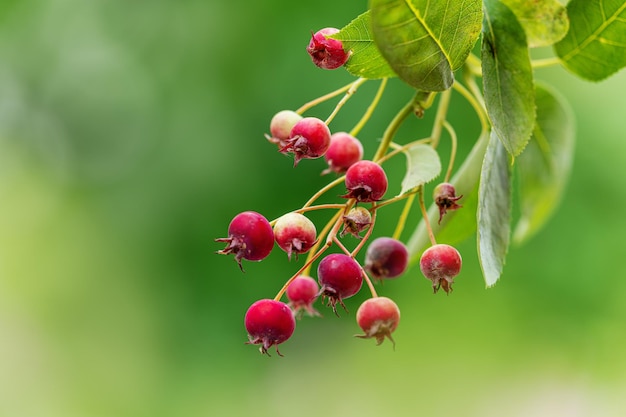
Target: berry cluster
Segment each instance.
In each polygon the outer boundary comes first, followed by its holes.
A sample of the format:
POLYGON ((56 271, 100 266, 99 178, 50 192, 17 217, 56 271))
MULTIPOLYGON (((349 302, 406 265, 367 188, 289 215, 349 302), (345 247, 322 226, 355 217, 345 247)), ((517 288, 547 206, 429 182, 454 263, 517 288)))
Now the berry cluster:
MULTIPOLYGON (((259 261, 267 257, 276 245, 287 254, 287 259, 297 261, 306 254, 304 264, 287 280, 274 298, 258 300, 249 307, 244 320, 250 344, 260 345, 260 351, 266 355, 273 345, 279 355, 278 346, 293 335, 297 320, 304 315, 321 316, 314 304, 319 299, 338 316, 338 306, 348 311, 343 301, 359 293, 364 282, 372 295, 358 307, 355 320, 364 333, 356 336, 363 338, 375 338, 378 345, 388 338, 394 343, 392 336, 400 321, 400 310, 392 299, 378 295, 374 284, 403 275, 409 266, 410 254, 405 245, 399 238, 405 218, 400 219, 394 236, 372 237, 378 211, 382 207, 400 201, 411 203, 417 194, 426 223, 422 184, 401 195, 384 200, 388 187, 388 178, 382 164, 402 152, 402 148, 391 151, 392 143, 388 140, 379 145, 373 159, 364 159, 364 148, 357 135, 369 114, 350 132, 331 133, 328 125, 345 100, 338 105, 332 115, 325 121, 315 117, 302 117, 304 112, 322 100, 316 100, 295 111, 287 110, 278 112, 271 120, 268 141, 277 146, 279 152, 293 156, 295 168, 301 160, 323 158, 326 164, 323 174, 333 174, 337 177, 318 192, 301 208, 287 213, 272 221, 257 212, 246 211, 234 216, 228 228, 228 237, 215 240, 226 244, 219 254, 232 254, 243 272, 242 260, 259 261), (335 204, 314 204, 318 197, 341 183, 346 188, 341 201, 335 204), (329 210, 335 213, 319 232, 315 225, 305 214, 313 210, 329 210), (352 250, 348 249, 346 238, 357 242, 352 250), (365 249, 362 263, 356 259, 365 249), (315 263, 317 281, 311 275, 315 263), (280 301, 285 294, 288 302, 280 301)), ((435 293, 441 288, 447 293, 452 290, 453 278, 460 273, 462 256, 452 246, 436 243, 433 236, 431 245, 420 258, 420 268, 424 276, 431 281, 435 293)), ((340 67, 348 61, 351 53, 344 51, 340 41, 329 38, 337 29, 327 28, 314 34, 307 49, 314 63, 321 68, 332 69, 340 67)), ((446 211, 460 208, 454 188, 448 181, 435 188, 433 200, 440 210, 440 222, 446 211)), ((355 89, 362 80, 358 80, 349 87, 355 89)), ((337 95, 348 90, 343 88, 337 95)))

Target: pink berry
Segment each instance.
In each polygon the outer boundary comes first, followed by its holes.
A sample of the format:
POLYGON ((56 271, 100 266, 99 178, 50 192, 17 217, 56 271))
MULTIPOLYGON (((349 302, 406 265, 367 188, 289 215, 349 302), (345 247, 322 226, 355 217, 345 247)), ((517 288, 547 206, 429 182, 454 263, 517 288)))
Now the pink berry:
POLYGON ((406 246, 398 240, 387 237, 379 237, 371 242, 367 249, 365 259, 365 268, 373 277, 378 279, 389 278, 394 278, 404 273, 408 265, 408 261, 409 255, 406 246))
POLYGON ((345 178, 345 183, 348 193, 343 198, 354 198, 360 202, 372 202, 380 200, 386 192, 388 185, 388 181, 385 173, 380 165, 368 160, 362 160, 354 164, 347 170, 345 178))
POLYGON ((268 256, 272 249, 274 244, 274 234, 271 226, 267 219, 259 213, 252 211, 246 211, 235 216, 229 225, 228 230, 228 237, 215 239, 218 242, 227 242, 226 248, 217 252, 220 254, 234 254, 239 267, 243 270, 241 260, 259 261, 268 256))
POLYGON ((285 153, 293 152, 294 156, 294 166, 296 166, 301 159, 313 159, 318 158, 324 155, 330 145, 331 134, 327 125, 320 119, 313 117, 305 117, 296 123, 291 130, 289 139, 286 140, 284 146, 280 148, 280 152, 285 153))
POLYGON ((340 237, 344 237, 348 233, 359 239, 361 239, 360 233, 365 230, 371 225, 372 221, 371 213, 364 207, 359 206, 351 209, 348 214, 343 216, 343 228, 340 233, 340 237))
POLYGON ((275 240, 279 247, 285 251, 290 259, 294 252, 296 255, 308 252, 316 241, 316 229, 314 224, 306 217, 299 213, 291 212, 280 217, 277 221, 274 227, 274 232, 275 240))
POLYGON ((400 310, 394 301, 386 297, 374 297, 363 302, 357 311, 356 316, 357 323, 364 332, 364 335, 357 335, 357 337, 366 338, 376 338, 378 346, 382 343, 385 337, 389 338, 395 346, 395 342, 390 334, 398 327, 400 316, 400 310))
POLYGON ((319 293, 319 287, 317 283, 313 278, 304 275, 300 275, 291 282, 287 288, 286 293, 291 308, 296 316, 299 318, 304 310, 309 316, 320 316, 319 312, 313 307, 313 303, 317 300, 319 293))
POLYGON ((455 210, 461 208, 462 206, 455 203, 464 196, 456 196, 456 192, 454 186, 449 183, 439 183, 433 191, 433 198, 435 202, 439 209, 440 215, 439 220, 439 224, 448 210, 455 210))
POLYGON ((302 119, 302 116, 295 112, 290 110, 284 110, 275 114, 271 120, 270 125, 270 135, 265 135, 270 142, 276 144, 281 148, 286 145, 292 130, 296 123, 302 119))
POLYGON ((344 65, 349 57, 349 53, 344 51, 342 42, 338 40, 330 38, 328 37, 339 32, 339 30, 335 28, 324 28, 313 34, 310 42, 307 48, 307 52, 311 57, 314 64, 320 68, 325 69, 335 69, 344 65))
POLYGON ((282 356, 278 349, 278 345, 284 342, 291 337, 295 329, 295 319, 292 311, 287 304, 279 301, 268 299, 262 299, 252 304, 247 311, 245 315, 244 322, 248 335, 249 340, 248 344, 259 344, 261 353, 269 356, 268 349, 273 346, 276 346, 276 352, 282 356))
POLYGON ((363 155, 363 146, 359 140, 346 132, 339 132, 332 134, 330 146, 324 156, 329 168, 323 172, 323 174, 331 172, 339 173, 343 173, 352 165, 362 159, 363 155))
POLYGON ((420 259, 420 269, 426 278, 433 282, 433 287, 435 294, 441 286, 447 294, 452 290, 453 278, 457 276, 460 272, 462 264, 462 259, 460 253, 452 246, 445 244, 436 244, 427 249, 422 255, 420 259))
POLYGON ((317 271, 319 284, 321 285, 321 294, 323 299, 328 297, 328 303, 337 315, 336 304, 339 303, 347 312, 343 299, 353 296, 361 289, 363 279, 361 267, 354 259, 347 255, 343 254, 332 254, 325 257, 320 261, 317 271))

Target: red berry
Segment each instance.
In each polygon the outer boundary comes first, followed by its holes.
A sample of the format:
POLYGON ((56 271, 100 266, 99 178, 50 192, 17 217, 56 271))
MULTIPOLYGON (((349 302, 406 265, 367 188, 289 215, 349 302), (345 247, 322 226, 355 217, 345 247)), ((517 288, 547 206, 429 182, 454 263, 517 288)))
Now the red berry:
POLYGON ((259 261, 268 256, 272 249, 274 244, 274 234, 271 226, 267 219, 259 213, 252 211, 246 211, 235 216, 229 225, 228 230, 228 237, 215 239, 218 242, 227 242, 226 248, 217 252, 220 254, 229 254, 233 253, 237 262, 242 270, 241 260, 246 259, 252 261, 259 261))
POLYGON ((348 233, 359 239, 361 239, 360 233, 371 225, 372 221, 371 213, 366 208, 359 206, 351 209, 348 214, 343 216, 343 228, 340 233, 340 237, 344 236, 348 233))
POLYGON ((441 286, 447 294, 452 290, 453 278, 459 274, 462 266, 462 259, 460 253, 452 246, 444 244, 436 244, 427 249, 422 255, 420 259, 420 268, 425 277, 433 282, 433 287, 435 294, 441 286))
POLYGON ((304 275, 300 275, 291 282, 287 288, 286 293, 291 308, 296 316, 296 317, 300 317, 303 311, 306 311, 309 316, 320 316, 319 312, 313 307, 313 303, 317 300, 319 293, 319 287, 317 283, 313 278, 304 275))
POLYGON ((362 160, 354 164, 347 170, 345 178, 345 183, 348 193, 343 198, 354 198, 360 202, 372 202, 380 200, 387 190, 388 182, 385 172, 380 165, 368 160, 362 160))
POLYGON ((357 337, 366 338, 376 338, 378 346, 382 343, 385 337, 389 338, 395 346, 395 342, 390 334, 397 328, 400 318, 400 310, 394 301, 386 297, 374 297, 363 302, 357 311, 356 316, 357 323, 364 332, 364 335, 356 335, 357 337))
POLYGON ((278 219, 274 227, 274 232, 275 240, 279 247, 289 254, 287 255, 290 260, 292 253, 298 254, 305 253, 313 246, 316 240, 316 229, 314 224, 306 217, 299 213, 292 212, 284 215, 278 219))
POLYGON ((274 115, 270 123, 270 135, 265 135, 270 142, 276 144, 281 148, 286 145, 292 130, 296 123, 302 119, 302 116, 295 112, 290 110, 283 110, 274 115))
POLYGON ((359 140, 346 132, 337 132, 332 135, 330 145, 324 157, 329 166, 323 173, 324 174, 331 172, 339 173, 343 173, 352 165, 362 159, 363 155, 363 146, 359 140))
POLYGON ((379 237, 371 242, 367 249, 365 259, 365 268, 373 277, 378 279, 389 278, 394 278, 404 273, 407 267, 409 255, 406 246, 398 240, 387 237, 379 237))
POLYGON ((455 203, 464 196, 456 196, 456 192, 454 186, 449 183, 439 183, 433 191, 433 198, 435 202, 439 209, 440 215, 439 220, 439 224, 447 211, 448 210, 455 210, 462 207, 462 206, 455 203))
POLYGON ((328 297, 328 303, 337 315, 336 304, 339 303, 347 312, 343 299, 353 296, 359 291, 362 285, 362 271, 360 266, 354 259, 347 255, 343 254, 332 254, 325 257, 320 261, 317 271, 319 284, 321 285, 321 294, 323 299, 328 297))
POLYGON ((268 350, 271 346, 276 346, 276 352, 281 356, 277 346, 290 338, 295 329, 295 319, 292 311, 287 304, 279 301, 268 299, 262 299, 252 304, 246 312, 244 322, 248 334, 249 340, 248 344, 259 344, 261 353, 269 355, 268 350))
POLYGON ((289 139, 286 140, 284 146, 280 148, 280 152, 285 153, 292 152, 294 155, 294 167, 302 159, 314 159, 323 156, 330 144, 331 133, 327 125, 320 119, 313 117, 305 117, 296 123, 291 130, 289 139))
POLYGON ((325 69, 335 69, 344 65, 349 57, 349 53, 344 51, 342 41, 327 37, 339 32, 339 30, 335 28, 324 28, 313 34, 310 42, 307 48, 307 52, 311 57, 314 64, 320 68, 325 69))

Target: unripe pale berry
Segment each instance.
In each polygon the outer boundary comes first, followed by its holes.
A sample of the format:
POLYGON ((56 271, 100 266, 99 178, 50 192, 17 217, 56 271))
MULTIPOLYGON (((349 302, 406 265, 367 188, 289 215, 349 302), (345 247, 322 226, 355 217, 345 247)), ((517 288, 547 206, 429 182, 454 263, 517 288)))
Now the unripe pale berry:
POLYGON ((344 65, 349 57, 349 53, 344 51, 342 41, 327 37, 339 32, 339 30, 335 28, 324 28, 313 34, 310 42, 307 47, 307 51, 315 65, 323 69, 335 69, 344 65))
POLYGON ((388 237, 379 237, 372 241, 367 248, 364 268, 376 279, 394 278, 404 273, 408 265, 408 261, 409 255, 406 246, 398 240, 388 237))
POLYGON ((354 164, 347 170, 345 178, 345 185, 348 191, 344 198, 354 198, 360 202, 372 202, 380 200, 384 195, 388 186, 388 181, 385 172, 381 166, 373 161, 363 160, 354 164))
POLYGON ((339 132, 332 134, 330 146, 324 156, 324 158, 329 166, 323 173, 324 174, 331 172, 339 173, 343 173, 352 165, 362 159, 363 155, 363 147, 360 141, 353 136, 345 132, 339 132))
POLYGON ((244 322, 248 335, 249 340, 248 344, 259 344, 261 353, 269 356, 268 349, 273 346, 276 346, 276 352, 282 356, 278 349, 278 345, 284 342, 291 337, 295 329, 295 319, 292 311, 287 304, 279 301, 268 299, 262 299, 252 304, 247 311, 245 315, 244 322))
POLYGON ((320 316, 319 312, 313 307, 313 303, 317 300, 319 293, 319 287, 316 281, 309 276, 301 275, 295 278, 289 285, 286 290, 286 294, 289 301, 289 305, 298 319, 304 311, 310 316, 320 316))
POLYGON ((274 226, 274 232, 275 240, 279 247, 287 253, 290 260, 293 253, 297 254, 307 253, 314 244, 316 240, 316 229, 314 224, 306 217, 299 213, 292 212, 284 215, 279 218, 274 226))
POLYGON ((327 125, 320 119, 313 117, 306 117, 298 121, 291 130, 289 139, 285 140, 285 144, 279 151, 286 154, 290 152, 294 154, 294 166, 296 166, 301 159, 313 159, 318 158, 324 155, 330 145, 331 134, 327 125))
POLYGON ((395 342, 390 334, 396 330, 400 320, 400 310, 394 301, 386 297, 374 297, 363 302, 357 311, 356 316, 356 321, 360 328, 364 331, 365 335, 356 335, 357 337, 366 338, 376 338, 377 345, 380 345, 386 337, 393 342, 395 348, 395 342))
POLYGON ((420 259, 420 269, 426 278, 432 281, 433 285, 432 284, 435 294, 441 286, 447 294, 452 290, 453 278, 457 276, 460 272, 462 264, 462 259, 460 253, 452 246, 445 244, 435 244, 426 250, 422 255, 420 259))
POLYGON ((371 212, 362 206, 358 206, 351 209, 348 214, 343 216, 343 228, 339 235, 342 237, 349 233, 355 237, 361 239, 360 233, 368 228, 372 222, 371 212))
POLYGON ((270 123, 270 135, 264 135, 271 143, 277 144, 281 148, 287 144, 287 141, 290 137, 291 131, 297 122, 304 118, 299 114, 290 110, 282 110, 274 115, 270 123))
POLYGON ((234 254, 239 267, 243 270, 241 260, 259 261, 268 256, 272 249, 274 244, 274 234, 271 226, 267 219, 259 213, 252 211, 246 211, 235 216, 229 225, 228 230, 228 237, 215 239, 218 242, 227 242, 226 248, 216 252, 220 254, 234 254))
POLYGON ((441 223, 441 220, 448 210, 455 210, 461 208, 462 206, 455 203, 464 196, 456 196, 456 192, 454 186, 449 183, 439 183, 433 191, 433 198, 435 203, 438 207, 440 212, 439 223, 441 223))
POLYGON ((339 303, 347 312, 343 299, 353 296, 361 289, 363 279, 361 267, 354 259, 347 255, 343 254, 332 254, 323 258, 320 262, 317 269, 318 281, 321 286, 321 294, 323 299, 328 297, 328 303, 337 315, 336 304, 339 303))

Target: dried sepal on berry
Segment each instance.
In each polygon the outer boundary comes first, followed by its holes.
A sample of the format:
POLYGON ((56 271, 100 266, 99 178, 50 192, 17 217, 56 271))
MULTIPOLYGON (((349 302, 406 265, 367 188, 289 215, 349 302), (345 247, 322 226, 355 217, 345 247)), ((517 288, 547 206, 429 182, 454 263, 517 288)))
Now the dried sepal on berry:
POLYGON ((436 205, 438 206, 440 215, 438 223, 441 223, 441 220, 448 210, 456 210, 462 207, 461 205, 457 204, 457 201, 461 199, 464 196, 456 196, 456 191, 453 185, 449 183, 439 183, 435 188, 433 192, 433 198, 436 205))
POLYGON ((303 275, 299 275, 290 283, 286 290, 286 294, 289 301, 289 305, 297 319, 300 318, 305 311, 309 316, 322 316, 313 306, 319 295, 319 287, 316 281, 309 276, 303 275))
POLYGON ((311 39, 307 47, 307 52, 311 57, 314 64, 320 68, 329 70, 336 69, 344 65, 349 58, 350 54, 344 50, 342 42, 338 40, 328 37, 339 32, 338 28, 324 28, 312 34, 311 39))
POLYGON ((454 279, 460 272, 462 265, 462 259, 460 254, 457 249, 452 246, 445 244, 435 244, 427 249, 422 255, 420 259, 420 269, 426 278, 432 281, 432 286, 435 294, 441 288, 447 293, 451 292, 454 279))
POLYGON ((346 234, 350 234, 356 238, 361 239, 360 233, 364 231, 372 225, 372 217, 370 211, 363 207, 359 206, 351 209, 347 214, 343 216, 343 227, 340 233, 340 237, 344 237, 346 234))
POLYGON ((253 211, 246 211, 239 214, 233 218, 228 228, 228 237, 215 239, 216 242, 224 242, 227 244, 225 248, 216 252, 223 255, 233 254, 241 270, 243 271, 242 263, 242 259, 253 261, 259 261, 268 256, 273 248, 274 242, 274 235, 273 230, 268 220, 262 215, 253 211))
POLYGON ((250 306, 245 315, 244 322, 248 335, 249 340, 247 344, 261 345, 259 349, 261 353, 270 356, 268 351, 272 346, 276 346, 276 351, 279 356, 283 356, 278 349, 278 345, 289 339, 293 333, 296 325, 294 316, 292 311, 287 304, 279 301, 268 299, 263 299, 257 301, 250 306))
POLYGON ((365 338, 375 338, 378 346, 387 338, 392 342, 395 349, 395 342, 391 335, 396 329, 400 320, 400 311, 396 303, 392 300, 386 297, 374 297, 363 302, 357 311, 356 316, 357 323, 365 333, 362 335, 355 335, 356 337, 365 338))

